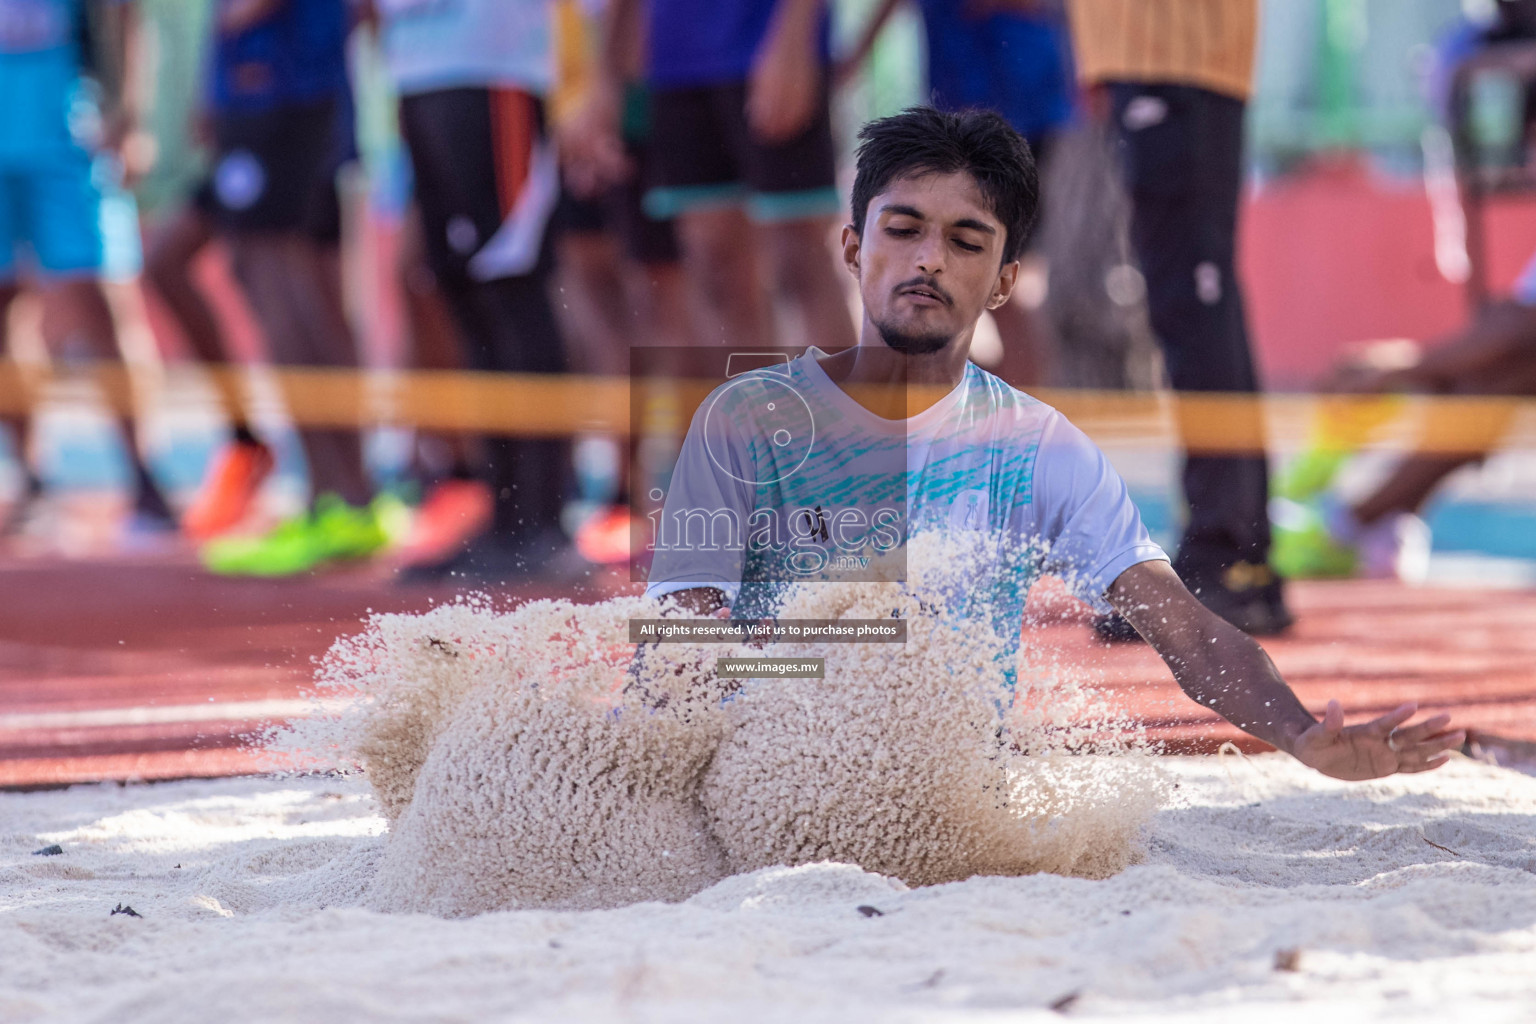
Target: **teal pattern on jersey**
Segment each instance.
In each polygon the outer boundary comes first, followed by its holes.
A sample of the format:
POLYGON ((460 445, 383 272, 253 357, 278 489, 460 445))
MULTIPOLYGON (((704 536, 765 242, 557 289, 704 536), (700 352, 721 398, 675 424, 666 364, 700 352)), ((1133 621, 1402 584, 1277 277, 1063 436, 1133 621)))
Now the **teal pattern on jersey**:
POLYGON ((790 585, 867 579, 873 557, 901 558, 909 537, 931 530, 957 541, 972 564, 958 570, 943 604, 959 620, 985 622, 1007 640, 1010 656, 1016 652, 1024 602, 1041 563, 1039 544, 1018 529, 1033 495, 1033 473, 1044 420, 1029 408, 1040 404, 970 363, 959 385, 935 407, 908 421, 881 420, 858 405, 806 357, 776 368, 751 372, 717 389, 700 409, 702 434, 713 469, 741 483, 751 509, 740 562, 741 589, 732 607, 735 616, 772 617, 790 585))

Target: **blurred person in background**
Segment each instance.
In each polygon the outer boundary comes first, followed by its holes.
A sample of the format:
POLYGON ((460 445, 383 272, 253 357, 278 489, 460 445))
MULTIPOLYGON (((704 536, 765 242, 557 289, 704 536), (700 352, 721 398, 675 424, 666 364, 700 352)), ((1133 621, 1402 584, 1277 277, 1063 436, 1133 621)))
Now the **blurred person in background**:
MULTIPOLYGON (((1065 19, 1060 0, 969 0, 917 0, 925 32, 929 102, 939 110, 988 109, 998 112, 1026 139, 1040 167, 1049 162, 1054 139, 1073 117, 1075 85, 1065 19)), ((1051 379, 1055 341, 1045 317, 1029 305, 1023 289, 1017 289, 1010 303, 991 311, 1005 350, 998 374, 1015 387, 1040 386, 1051 379)), ((839 62, 836 79, 845 82, 869 54, 882 28, 903 0, 882 0, 851 53, 839 62)), ((1026 268, 1041 225, 1038 217, 1024 243, 1026 268)), ((1045 269, 1037 264, 1032 271, 1040 275, 1045 269)))
MULTIPOLYGON (((455 554, 471 539, 487 529, 494 502, 488 485, 475 471, 482 458, 477 439, 469 434, 416 430, 408 476, 420 490, 421 498, 398 556, 401 567, 437 564, 455 554)), ((464 342, 427 259, 420 212, 413 200, 402 217, 395 273, 404 311, 409 359, 412 368, 428 371, 459 371, 464 369, 464 342)))
MULTIPOLYGON (((43 294, 43 337, 56 354, 86 353, 101 360, 119 356, 117 328, 100 281, 103 268, 102 187, 124 167, 118 151, 134 131, 137 119, 131 87, 136 46, 132 3, 100 4, 99 14, 111 21, 99 35, 118 51, 102 64, 117 69, 122 80, 106 90, 107 110, 97 111, 97 84, 87 77, 86 0, 0 0, 0 201, 0 357, 8 353, 7 320, 24 280, 43 294)), ((128 524, 129 533, 161 534, 175 529, 174 517, 137 447, 133 423, 121 422, 136 495, 128 524)), ((0 524, 8 533, 22 528, 43 484, 28 462, 29 436, 27 416, 6 416, 23 474, 23 493, 0 524)))
MULTIPOLYGON (((612 0, 609 22, 627 26, 644 11, 654 173, 644 207, 653 218, 675 218, 685 271, 698 297, 694 337, 705 344, 770 345, 780 337, 773 329, 773 313, 780 308, 793 318, 791 334, 826 350, 848 347, 856 341, 845 294, 830 270, 835 266, 828 236, 840 208, 830 110, 828 21, 824 0, 612 0)), ((622 68, 613 67, 607 80, 606 125, 591 120, 589 148, 618 153, 622 68)))
MULTIPOLYGON (((1483 461, 1515 418, 1513 408, 1493 408, 1485 421, 1457 423, 1458 435, 1478 430, 1484 443, 1449 452, 1422 451, 1402 459, 1371 493, 1348 504, 1327 490, 1336 472, 1380 424, 1395 418, 1400 408, 1394 403, 1350 403, 1333 416, 1338 423, 1308 461, 1288 466, 1276 485, 1274 563, 1285 575, 1304 578, 1354 576, 1422 581, 1427 574, 1431 542, 1429 527, 1418 514, 1440 485, 1454 470, 1483 461), (1327 466, 1317 465, 1318 455, 1327 460, 1327 466)), ((1423 347, 1393 341, 1368 347, 1342 363, 1330 385, 1345 392, 1403 392, 1463 396, 1536 396, 1536 262, 1533 258, 1508 300, 1489 305, 1460 333, 1423 347)))
MULTIPOLYGON (((356 157, 346 54, 350 17, 345 0, 220 0, 215 9, 205 113, 214 150, 211 173, 190 205, 161 230, 152 248, 146 277, 177 320, 196 356, 213 365, 227 364, 228 352, 216 320, 190 275, 193 258, 214 237, 227 246, 234 276, 262 330, 271 360, 279 366, 358 368, 358 350, 342 304, 339 257, 341 225, 336 176, 341 164, 356 157)), ((234 438, 214 464, 184 523, 190 535, 204 539, 203 562, 216 573, 275 576, 306 572, 326 563, 370 556, 388 544, 383 511, 374 501, 358 428, 299 427, 313 495, 309 509, 261 535, 222 535, 241 521, 273 460, 270 451, 249 430, 232 383, 222 391, 235 423, 234 438)))
MULTIPOLYGON (((539 374, 564 373, 566 357, 548 290, 554 262, 550 224, 560 194, 558 162, 546 135, 544 101, 553 80, 552 11, 549 0, 466 0, 450 4, 421 0, 373 0, 386 62, 400 98, 400 128, 412 164, 427 267, 456 322, 466 365, 473 370, 539 374)), ((434 579, 452 575, 492 581, 579 568, 560 525, 570 469, 569 444, 561 439, 486 438, 484 475, 494 497, 489 529, 439 561, 410 567, 406 578, 434 579)))
MULTIPOLYGON (((1480 428, 1480 436, 1468 433, 1462 451, 1420 451, 1399 461, 1380 484, 1359 500, 1347 503, 1330 488, 1342 468, 1380 426, 1397 417, 1401 405, 1389 401, 1324 403, 1313 424, 1313 444, 1279 473, 1272 510, 1275 538, 1273 562, 1283 574, 1294 577, 1360 576, 1421 581, 1428 575, 1432 536, 1420 512, 1444 480, 1458 468, 1482 462, 1512 424, 1514 409, 1490 407, 1486 421, 1457 423, 1458 434, 1480 428)), ((1388 393, 1403 392, 1460 396, 1536 396, 1536 258, 1533 254, 1506 299, 1484 302, 1469 324, 1455 334, 1422 346, 1408 341, 1378 342, 1346 355, 1325 385, 1329 390, 1388 393)), ((1490 71, 1519 81, 1523 93, 1515 151, 1503 155, 1530 175, 1536 147, 1536 1, 1500 0, 1486 21, 1465 20, 1441 41, 1429 81, 1429 96, 1460 148, 1463 194, 1470 184, 1465 175, 1482 173, 1486 155, 1475 151, 1469 127, 1475 77, 1490 71)), ((1483 268, 1471 265, 1481 254, 1462 251, 1480 282, 1483 268)), ((1437 441, 1432 420, 1423 437, 1431 446, 1437 441)))
MULTIPOLYGON (((1161 346, 1173 390, 1257 394, 1259 385, 1235 263, 1237 218, 1242 180, 1243 117, 1253 75, 1258 19, 1257 0, 1067 0, 1080 79, 1090 91, 1090 108, 1112 121, 1132 206, 1132 239, 1145 280, 1151 324, 1161 346)), ((1255 635, 1277 634, 1292 624, 1279 576, 1270 568, 1269 481, 1264 452, 1186 453, 1181 478, 1189 515, 1173 565, 1180 578, 1205 605, 1238 628, 1255 635)), ((1135 632, 1121 615, 1099 619, 1099 634, 1111 639, 1135 639, 1135 632)), ((1253 422, 1231 425, 1234 436, 1261 437, 1261 411, 1256 401, 1243 414, 1253 422)))
MULTIPOLYGON (((644 19, 631 7, 631 23, 603 31, 607 4, 561 0, 556 4, 557 86, 552 104, 553 131, 560 146, 565 193, 561 200, 557 282, 573 360, 583 372, 616 376, 629 374, 631 345, 677 347, 689 344, 689 300, 674 223, 647 213, 642 199, 655 174, 657 155, 652 139, 651 96, 644 83, 644 19), (603 138, 600 128, 615 101, 619 105, 620 147, 610 154, 594 154, 585 147, 590 139, 603 138)), ((630 555, 631 511, 635 498, 628 483, 635 474, 647 482, 670 473, 670 457, 660 466, 638 436, 622 448, 615 438, 581 438, 576 447, 578 501, 582 506, 601 505, 585 516, 574 537, 584 557, 599 564, 625 561, 630 555)), ((640 485, 641 506, 650 486, 640 485)), ((642 413, 640 422, 654 422, 655 416, 642 413)))

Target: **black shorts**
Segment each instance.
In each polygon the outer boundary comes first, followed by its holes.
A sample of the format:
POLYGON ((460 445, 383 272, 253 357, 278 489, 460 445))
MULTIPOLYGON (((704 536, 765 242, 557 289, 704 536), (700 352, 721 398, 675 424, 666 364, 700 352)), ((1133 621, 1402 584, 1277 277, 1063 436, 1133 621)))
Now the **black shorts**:
POLYGON ((652 142, 655 153, 655 180, 645 197, 645 212, 662 218, 723 205, 744 205, 752 219, 763 224, 835 216, 843 207, 836 185, 835 151, 828 98, 824 93, 812 123, 799 135, 783 143, 764 144, 752 134, 745 113, 747 90, 744 82, 658 91, 653 94, 652 142))
POLYGON ((411 158, 428 265, 446 287, 546 271, 549 265, 548 227, 560 196, 558 168, 551 148, 545 143, 543 105, 535 96, 515 89, 454 88, 406 96, 400 102, 401 131, 411 158))
POLYGON ((301 231, 322 242, 335 243, 340 239, 341 219, 335 179, 341 164, 356 156, 349 121, 343 124, 341 102, 330 98, 312 103, 290 105, 256 113, 222 113, 214 121, 215 155, 212 171, 194 196, 195 207, 212 217, 220 229, 232 232, 282 232, 301 231))

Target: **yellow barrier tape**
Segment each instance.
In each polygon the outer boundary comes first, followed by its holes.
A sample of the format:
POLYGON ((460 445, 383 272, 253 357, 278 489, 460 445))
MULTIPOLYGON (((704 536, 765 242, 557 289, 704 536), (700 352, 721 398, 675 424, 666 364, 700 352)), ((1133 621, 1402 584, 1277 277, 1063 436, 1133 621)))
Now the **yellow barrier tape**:
MULTIPOLYGON (((58 397, 92 395, 117 414, 134 418, 216 401, 216 394, 260 395, 269 384, 296 425, 308 427, 407 426, 436 431, 558 437, 587 432, 626 435, 636 432, 630 400, 639 399, 646 431, 686 429, 688 418, 718 381, 633 381, 622 377, 269 367, 208 369, 194 365, 170 365, 140 374, 115 363, 45 367, 0 360, 0 414, 18 415, 58 397)), ((1058 409, 1098 442, 1177 446, 1199 454, 1254 454, 1276 445, 1309 445, 1351 450, 1366 444, 1440 454, 1477 453, 1503 445, 1536 447, 1536 399, 1500 397, 1377 396, 1136 392, 1042 389, 1032 394, 1058 409)), ((912 389, 907 400, 920 406, 939 398, 942 389, 912 389)))

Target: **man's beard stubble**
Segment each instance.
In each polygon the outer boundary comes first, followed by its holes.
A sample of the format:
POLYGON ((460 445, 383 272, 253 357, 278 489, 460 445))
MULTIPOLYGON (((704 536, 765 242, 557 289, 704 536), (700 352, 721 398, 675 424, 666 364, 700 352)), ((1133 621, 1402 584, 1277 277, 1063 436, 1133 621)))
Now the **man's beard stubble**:
POLYGON ((927 333, 921 334, 909 332, 891 323, 874 322, 874 325, 882 340, 889 348, 901 354, 911 356, 932 354, 941 350, 954 339, 951 335, 927 333))

